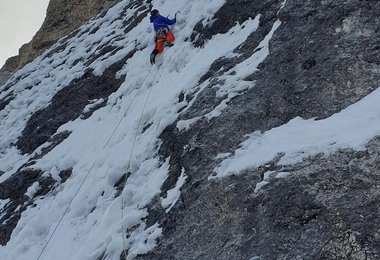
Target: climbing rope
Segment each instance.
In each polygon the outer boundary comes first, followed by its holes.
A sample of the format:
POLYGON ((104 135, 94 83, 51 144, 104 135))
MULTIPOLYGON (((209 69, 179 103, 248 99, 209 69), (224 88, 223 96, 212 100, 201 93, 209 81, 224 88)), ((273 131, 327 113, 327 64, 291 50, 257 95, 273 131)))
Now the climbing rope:
POLYGON ((153 66, 151 66, 143 81, 142 82, 140 87, 135 94, 126 110, 120 119, 112 133, 103 147, 104 150, 106 146, 107 146, 117 130, 130 108, 138 94, 139 94, 141 88, 144 84, 146 80, 150 74, 151 70, 152 70, 153 66))
MULTIPOLYGON (((146 106, 150 97, 154 84, 155 81, 160 67, 157 67, 156 73, 155 74, 153 78, 153 85, 150 87, 143 106, 139 120, 137 130, 135 136, 134 134, 134 139, 132 145, 131 151, 129 157, 127 165, 127 170, 129 170, 133 153, 137 138, 137 136, 140 131, 141 124, 142 122, 142 118, 145 111, 146 106)), ((126 249, 126 240, 125 242, 126 235, 124 226, 123 222, 124 218, 124 201, 122 193, 123 193, 125 186, 126 185, 128 176, 126 176, 122 184, 121 199, 121 216, 122 230, 123 246, 124 258, 125 260, 127 256, 126 249)))
POLYGON ((67 213, 72 203, 82 187, 93 168, 96 163, 96 160, 95 160, 91 167, 89 171, 75 193, 73 197, 66 208, 63 214, 59 220, 53 231, 49 237, 43 248, 40 253, 37 259, 38 260, 40 259, 44 252, 47 246, 57 230, 61 223, 64 217, 67 213))
MULTIPOLYGON (((41 260, 40 259, 46 249, 52 238, 58 229, 61 223, 68 211, 74 200, 79 193, 81 189, 88 177, 92 171, 97 161, 98 160, 95 160, 89 170, 85 177, 82 181, 74 195, 70 201, 63 214, 59 220, 53 231, 50 235, 48 239, 37 258, 37 260, 41 260)), ((144 84, 146 80, 149 76, 153 66, 151 66, 151 67, 144 78, 142 82, 140 87, 132 99, 126 110, 118 122, 116 126, 105 144, 102 149, 103 151, 109 143, 124 118, 129 110, 135 99, 139 93, 144 84)), ((145 103, 143 107, 143 111, 144 110, 150 94, 152 88, 151 87, 148 93, 148 97, 145 101, 145 103)), ((133 143, 132 150, 134 147, 137 136, 137 132, 133 143)), ((124 253, 125 251, 125 240, 123 235, 124 246, 124 253)), ((128 169, 129 167, 131 158, 131 154, 129 160, 128 165, 128 169)), ((157 71, 154 78, 154 81, 158 71, 157 69, 157 71)), ((141 123, 141 119, 140 117, 139 126, 141 123)), ((141 118, 143 113, 142 111, 141 118)), ((124 234, 124 230, 123 228, 123 233, 124 234)), ((131 152, 132 153, 133 149, 131 152)))

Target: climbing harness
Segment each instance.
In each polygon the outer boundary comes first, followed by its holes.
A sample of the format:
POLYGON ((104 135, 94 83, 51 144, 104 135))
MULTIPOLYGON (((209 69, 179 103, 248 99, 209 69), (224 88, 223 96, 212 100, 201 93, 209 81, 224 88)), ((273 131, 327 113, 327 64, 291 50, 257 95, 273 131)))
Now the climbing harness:
POLYGON ((161 28, 161 30, 160 28, 156 34, 156 39, 165 39, 166 35, 168 31, 168 29, 166 28, 161 28))

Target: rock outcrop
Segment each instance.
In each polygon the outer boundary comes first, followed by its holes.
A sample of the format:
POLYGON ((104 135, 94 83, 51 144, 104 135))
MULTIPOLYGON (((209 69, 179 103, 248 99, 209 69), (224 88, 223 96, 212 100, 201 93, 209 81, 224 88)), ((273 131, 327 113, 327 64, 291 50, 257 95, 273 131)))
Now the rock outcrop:
POLYGON ((4 72, 0 72, 0 86, 6 83, 8 79, 12 76, 12 73, 5 71, 4 72))
MULTIPOLYGON (((262 168, 248 170, 244 174, 210 182, 208 178, 216 165, 215 158, 220 152, 233 152, 249 133, 268 130, 283 124, 297 116, 305 118, 324 118, 347 107, 370 93, 380 85, 380 51, 378 42, 380 19, 376 14, 380 9, 380 3, 376 1, 357 2, 349 0, 339 3, 332 1, 286 1, 285 7, 278 11, 282 1, 242 1, 230 0, 214 16, 215 20, 210 27, 200 25, 194 31, 195 46, 202 46, 203 41, 218 33, 224 33, 235 24, 230 21, 244 20, 255 14, 261 13, 263 26, 235 51, 242 56, 230 59, 224 58, 217 61, 202 79, 213 79, 215 86, 219 85, 218 76, 254 53, 259 42, 270 30, 277 18, 283 23, 271 40, 270 55, 260 66, 260 70, 247 78, 255 87, 232 100, 223 115, 210 121, 206 118, 199 121, 187 131, 177 132, 176 123, 166 129, 162 136, 164 143, 161 149, 164 157, 170 156, 172 166, 171 178, 167 180, 168 189, 173 188, 183 167, 190 178, 182 190, 181 202, 169 216, 157 211, 158 205, 152 205, 151 215, 161 219, 165 234, 156 251, 140 259, 333 259, 378 259, 380 255, 379 238, 377 233, 378 225, 376 221, 379 195, 375 187, 379 187, 380 171, 378 165, 380 146, 377 138, 364 153, 345 150, 328 157, 320 156, 308 159, 298 165, 283 168, 274 162, 262 168), (290 172, 292 177, 283 179, 274 179, 273 184, 256 193, 254 189, 266 171, 290 172)), ((211 111, 218 103, 212 103, 218 98, 212 84, 199 95, 198 100, 180 119, 194 118, 201 111, 211 111)))
POLYGON ((116 3, 119 0, 91 0, 87 1, 75 0, 50 0, 47 10, 46 17, 40 29, 29 43, 24 44, 19 50, 19 55, 9 58, 1 69, 3 71, 14 72, 33 60, 56 42, 62 37, 72 32, 91 18, 105 10, 116 3))

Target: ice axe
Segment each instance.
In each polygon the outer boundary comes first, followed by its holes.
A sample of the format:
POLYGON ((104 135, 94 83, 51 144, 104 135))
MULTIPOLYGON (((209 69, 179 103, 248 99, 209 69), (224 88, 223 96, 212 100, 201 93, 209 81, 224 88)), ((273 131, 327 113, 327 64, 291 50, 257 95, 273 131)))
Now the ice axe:
MULTIPOLYGON (((175 18, 173 19, 176 19, 176 15, 182 12, 178 11, 175 13, 175 18)), ((169 18, 169 15, 166 17, 169 18)))

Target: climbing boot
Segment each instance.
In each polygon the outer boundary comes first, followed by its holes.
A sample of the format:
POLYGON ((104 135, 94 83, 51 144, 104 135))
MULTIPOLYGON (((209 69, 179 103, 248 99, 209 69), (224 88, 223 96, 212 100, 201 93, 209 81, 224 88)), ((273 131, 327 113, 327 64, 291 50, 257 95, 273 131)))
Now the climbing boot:
POLYGON ((158 50, 155 49, 150 55, 150 62, 152 65, 155 64, 155 60, 158 53, 158 50))
POLYGON ((174 44, 168 41, 165 41, 164 44, 165 47, 172 47, 174 44))

